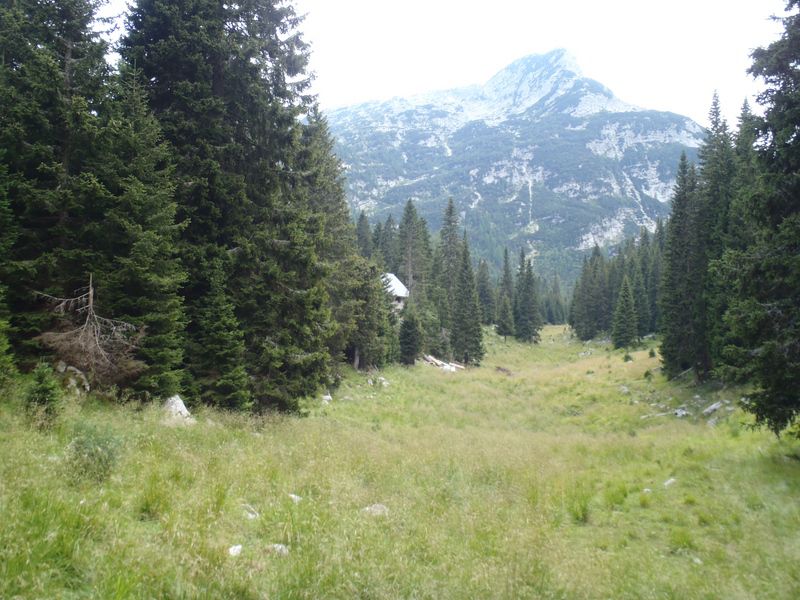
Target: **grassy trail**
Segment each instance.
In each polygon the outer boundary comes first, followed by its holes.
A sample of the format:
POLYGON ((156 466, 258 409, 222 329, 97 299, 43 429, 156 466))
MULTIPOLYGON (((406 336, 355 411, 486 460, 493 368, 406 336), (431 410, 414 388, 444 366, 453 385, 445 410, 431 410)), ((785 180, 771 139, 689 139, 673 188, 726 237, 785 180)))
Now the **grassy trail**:
POLYGON ((109 407, 96 402, 68 402, 53 430, 41 433, 27 425, 15 397, 0 403, 0 598, 74 598, 796 598, 800 590, 800 444, 746 428, 749 419, 734 408, 738 391, 701 389, 664 381, 648 348, 633 353, 632 363, 600 344, 584 345, 570 340, 562 327, 549 327, 536 348, 488 337, 488 356, 482 367, 453 375, 423 364, 410 369, 394 367, 373 375, 350 373, 330 404, 308 401, 308 418, 250 418, 200 408, 194 427, 167 427, 157 407, 109 407), (76 451, 76 436, 115 450, 108 475, 97 468, 98 453, 76 451), (700 410, 722 400, 712 427, 700 410), (375 504, 386 506, 387 514, 371 515, 362 509, 375 504), (671 412, 683 405, 693 414, 679 419, 671 412), (239 545, 242 553, 231 557, 230 548, 239 545))

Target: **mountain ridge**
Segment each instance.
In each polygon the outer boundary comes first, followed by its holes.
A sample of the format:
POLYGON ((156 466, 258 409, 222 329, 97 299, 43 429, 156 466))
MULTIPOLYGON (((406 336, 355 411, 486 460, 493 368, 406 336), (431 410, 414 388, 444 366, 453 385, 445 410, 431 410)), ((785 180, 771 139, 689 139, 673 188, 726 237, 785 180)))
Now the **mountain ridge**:
POLYGON ((398 217, 406 200, 414 199, 421 214, 436 228, 448 196, 453 198, 480 253, 497 262, 504 246, 521 247, 537 259, 542 270, 573 273, 580 262, 580 252, 597 244, 610 245, 642 226, 653 229, 657 218, 667 216, 676 167, 681 151, 694 158, 705 131, 691 119, 672 113, 642 109, 620 100, 603 84, 583 76, 576 62, 564 49, 558 49, 545 54, 522 57, 498 72, 483 84, 370 102, 327 112, 338 153, 347 169, 348 195, 353 210, 365 210, 374 221, 390 213, 398 217))

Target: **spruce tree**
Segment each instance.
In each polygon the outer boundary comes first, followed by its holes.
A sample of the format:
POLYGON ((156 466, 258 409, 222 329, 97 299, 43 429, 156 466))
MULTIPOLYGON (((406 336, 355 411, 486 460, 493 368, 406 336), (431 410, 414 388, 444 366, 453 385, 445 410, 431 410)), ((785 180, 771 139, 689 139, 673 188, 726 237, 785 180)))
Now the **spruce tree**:
POLYGON ((422 331, 421 326, 413 310, 409 306, 406 310, 400 328, 399 336, 400 356, 400 362, 405 365, 412 366, 422 350, 422 331))
MULTIPOLYGON (((323 197, 336 181, 323 173, 332 163, 307 172, 315 160, 308 150, 309 137, 319 140, 317 156, 325 156, 324 134, 315 135, 323 129, 306 94, 309 79, 305 72, 309 50, 296 30, 300 20, 291 6, 276 1, 221 4, 213 0, 179 0, 167 4, 156 0, 141 0, 132 10, 120 52, 128 64, 141 68, 149 87, 150 102, 166 136, 176 149, 178 219, 189 221, 181 240, 181 255, 189 275, 183 291, 191 326, 187 329, 190 347, 205 339, 236 340, 243 336, 250 389, 257 407, 293 408, 299 396, 309 394, 328 380, 330 364, 329 342, 335 331, 325 270, 319 261, 332 237, 324 235, 330 221, 319 216, 320 196, 311 180, 324 182, 323 197), (234 329, 219 337, 215 325, 204 318, 212 266, 218 258, 231 265, 221 270, 226 279, 214 292, 228 296, 220 301, 233 306, 235 318, 225 322, 234 329), (305 127, 301 115, 309 116, 305 127)), ((207 346, 206 354, 229 356, 231 348, 207 346)))
POLYGON ((673 377, 695 366, 693 314, 694 296, 697 292, 696 283, 692 278, 693 236, 693 208, 697 191, 697 183, 694 167, 690 165, 686 155, 682 154, 679 164, 672 204, 672 212, 666 228, 660 296, 660 307, 662 338, 660 351, 667 376, 673 377))
POLYGON ((515 338, 520 341, 538 343, 539 339, 539 333, 543 324, 532 266, 530 260, 525 260, 521 276, 518 278, 517 285, 516 317, 514 323, 515 338))
POLYGON ((364 211, 361 211, 359 215, 357 226, 357 240, 359 251, 363 257, 368 258, 372 257, 372 248, 373 244, 372 235, 368 219, 364 211))
POLYGON ((97 154, 98 113, 102 110, 105 82, 108 70, 104 57, 106 46, 93 26, 98 2, 91 0, 71 0, 57 3, 22 0, 0 6, 0 43, 3 59, 0 63, 0 147, 6 152, 0 159, 7 167, 8 195, 17 233, 5 264, 1 265, 12 322, 12 342, 16 350, 30 362, 38 347, 35 338, 49 327, 53 318, 36 300, 35 291, 43 291, 58 296, 69 296, 75 288, 84 285, 89 271, 88 263, 96 258, 88 241, 100 227, 109 198, 85 164, 97 154))
POLYGON ((244 339, 224 286, 226 278, 223 258, 218 257, 209 259, 210 264, 202 271, 209 275, 202 298, 194 317, 199 321, 198 331, 203 334, 192 336, 187 351, 187 364, 193 376, 193 382, 199 387, 196 391, 205 403, 224 408, 246 409, 252 406, 244 363, 244 339), (214 352, 207 352, 212 347, 214 352))
POLYGON ((355 368, 381 367, 389 357, 390 348, 393 344, 391 337, 396 335, 391 326, 390 317, 392 310, 390 305, 391 301, 386 293, 381 280, 381 275, 376 266, 362 259, 357 262, 355 285, 351 292, 355 305, 356 322, 353 331, 348 337, 347 355, 355 368))
MULTIPOLYGON (((0 162, 0 265, 6 265, 9 252, 14 242, 15 232, 12 213, 8 201, 7 193, 8 185, 5 165, 0 162)), ((0 268, 0 384, 15 371, 8 336, 9 323, 8 318, 8 312, 5 301, 5 288, 3 284, 3 275, 2 268, 0 268)))
POLYGON ((750 73, 766 82, 766 89, 758 98, 765 109, 764 116, 758 123, 759 144, 758 161, 762 172, 757 180, 759 186, 748 196, 756 233, 753 242, 744 249, 732 250, 727 259, 734 275, 732 296, 724 319, 749 360, 746 370, 756 388, 745 408, 754 414, 758 423, 767 426, 776 433, 797 422, 800 410, 800 301, 800 210, 797 200, 800 196, 800 141, 797 136, 798 110, 800 95, 796 81, 797 64, 800 59, 800 0, 789 0, 786 4, 787 15, 782 18, 784 30, 780 38, 768 46, 754 51, 750 73))
POLYGON ((637 340, 637 334, 638 320, 635 308, 635 301, 634 296, 629 279, 626 274, 623 279, 618 296, 617 302, 613 318, 612 334, 611 337, 615 348, 628 348, 637 340))
POLYGON ((466 235, 464 234, 461 258, 453 303, 453 327, 451 337, 451 342, 454 359, 465 364, 479 364, 485 353, 482 340, 481 315, 476 285, 466 235))
POLYGON ((718 96, 714 94, 709 115, 711 126, 704 142, 699 151, 700 173, 693 218, 691 275, 694 283, 692 298, 693 353, 695 357, 695 370, 698 378, 705 378, 712 369, 714 360, 719 358, 722 342, 726 335, 723 322, 718 316, 726 311, 728 294, 721 287, 721 282, 709 273, 709 263, 720 258, 728 237, 730 204, 734 193, 734 155, 731 137, 725 121, 721 116, 718 96))
POLYGON ((514 281, 510 263, 508 248, 504 248, 502 272, 498 292, 498 297, 505 295, 511 304, 513 310, 514 286, 514 281))
POLYGON ((137 350, 137 357, 147 366, 133 384, 134 389, 163 399, 178 392, 183 379, 183 331, 186 326, 180 289, 186 276, 177 256, 177 244, 182 226, 175 223, 176 205, 173 199, 172 164, 171 149, 163 142, 158 124, 149 112, 144 92, 133 73, 123 75, 114 85, 114 102, 109 104, 109 113, 98 137, 102 153, 93 169, 104 186, 114 199, 105 216, 104 235, 94 243, 107 259, 102 270, 95 264, 95 277, 104 289, 102 307, 116 318, 144 328, 145 334, 137 350))
POLYGON ((511 303, 508 296, 503 292, 498 303, 499 308, 495 330, 497 334, 501 336, 505 339, 509 336, 514 336, 514 324, 511 303))
POLYGON ((650 313, 649 300, 642 273, 638 260, 635 260, 633 268, 633 274, 632 291, 634 299, 634 306, 637 318, 637 338, 645 337, 650 331, 650 327, 651 317, 650 313))
POLYGON ((478 294, 481 311, 481 320, 484 325, 489 325, 495 323, 495 316, 497 311, 493 288, 490 279, 488 263, 485 259, 481 259, 479 263, 476 279, 477 290, 478 294))

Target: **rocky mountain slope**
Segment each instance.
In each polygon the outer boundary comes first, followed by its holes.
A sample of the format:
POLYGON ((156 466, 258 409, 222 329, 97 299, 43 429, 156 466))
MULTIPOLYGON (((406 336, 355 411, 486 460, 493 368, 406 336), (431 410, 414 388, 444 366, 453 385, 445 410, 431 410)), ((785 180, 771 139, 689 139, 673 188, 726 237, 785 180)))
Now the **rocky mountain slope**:
POLYGON ((349 198, 355 210, 365 210, 372 219, 385 219, 389 212, 398 217, 410 197, 433 228, 437 228, 448 197, 452 197, 460 210, 478 254, 498 260, 506 243, 514 250, 522 246, 536 257, 541 272, 561 271, 567 277, 574 273, 582 252, 596 244, 613 244, 642 226, 654 229, 655 219, 667 215, 678 159, 683 150, 693 159, 705 131, 689 118, 670 113, 646 110, 622 102, 600 83, 582 76, 573 59, 562 49, 545 54, 525 57, 509 65, 484 84, 381 102, 373 102, 331 111, 327 116, 337 143, 337 151, 347 168, 349 198))

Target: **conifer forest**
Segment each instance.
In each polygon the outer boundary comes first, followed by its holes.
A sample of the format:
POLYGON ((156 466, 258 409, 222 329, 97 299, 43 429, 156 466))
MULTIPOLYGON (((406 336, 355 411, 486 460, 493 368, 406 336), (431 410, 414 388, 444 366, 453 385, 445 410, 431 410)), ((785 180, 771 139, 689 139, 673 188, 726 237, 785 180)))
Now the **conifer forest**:
MULTIPOLYGON (((99 0, 13 0, 0 3, 0 404, 3 429, 25 432, 1 437, 0 456, 25 456, 40 444, 80 477, 46 502, 31 492, 13 495, 12 466, 0 468, 0 513, 48 515, 63 498, 89 498, 104 481, 115 496, 102 502, 133 514, 131 528, 158 524, 176 547, 197 554, 216 579, 182 563, 150 580, 103 579, 118 567, 105 565, 100 576, 76 558, 78 540, 61 554, 0 552, 0 597, 47 597, 78 585, 93 597, 258 597, 257 588, 281 597, 635 597, 713 597, 715 584, 603 580, 603 588, 558 570, 553 554, 517 563, 496 535, 460 521, 464 514, 494 514, 481 494, 504 481, 524 495, 523 506, 502 504, 496 511, 535 511, 551 546, 569 524, 576 545, 591 524, 608 525, 628 508, 644 511, 659 499, 648 489, 634 496, 631 482, 651 467, 616 472, 613 446, 637 456, 680 435, 642 429, 676 407, 630 416, 622 412, 685 396, 681 411, 702 394, 736 394, 731 407, 747 426, 719 446, 731 454, 738 440, 754 456, 760 434, 781 444, 800 437, 800 2, 787 0, 780 38, 752 52, 749 74, 762 85, 757 110, 745 102, 735 125, 726 122, 715 94, 701 147, 677 163, 669 217, 619 243, 578 250, 579 271, 543 269, 534 250, 509 236, 485 256, 452 197, 440 197, 441 228, 432 229, 411 197, 400 214, 373 214, 347 202, 347 173, 312 85, 302 17, 286 0, 132 0, 119 41, 109 42, 99 0), (263 564, 225 578, 212 540, 182 540, 163 486, 171 486, 210 531, 232 505, 252 508, 270 553, 299 552, 317 534, 336 545, 350 539, 370 566, 371 547, 397 568, 403 562, 379 539, 397 533, 422 579, 391 578, 378 563, 360 579, 351 554, 331 558, 321 547, 259 588, 263 564), (457 540, 420 539, 392 508, 375 503, 360 512, 396 525, 392 532, 365 530, 353 538, 332 528, 346 502, 366 502, 370 485, 413 503, 387 475, 396 469, 426 488, 418 493, 454 530, 473 537, 468 555, 450 551, 457 540), (219 486, 208 478, 225 471, 195 436, 160 443, 150 429, 166 400, 177 395, 216 428, 207 434, 227 457, 231 438, 265 472, 242 467, 241 473, 271 481, 249 496, 244 476, 219 486), (565 450, 573 462, 607 460, 617 483, 593 483, 589 473, 568 482, 553 448, 580 434, 584 450, 605 426, 616 441, 596 452, 565 450), (290 515, 268 523, 257 499, 299 483, 281 470, 291 464, 307 498, 269 506, 290 515), (416 445, 390 430, 413 432, 428 454, 417 459, 424 476, 390 444, 416 445), (534 449, 542 459, 535 482, 516 468, 529 459, 500 453, 534 449), (186 447, 203 463, 167 474, 165 464, 186 447), (350 470, 331 477, 314 461, 334 450, 350 470), (202 479, 217 494, 200 507, 186 491, 202 479), (636 385, 617 378, 585 390, 577 378, 624 377, 634 372, 636 385), (519 437, 526 428, 558 433, 546 444, 519 437), (62 575, 41 579, 25 574, 33 560, 62 575), (124 490, 125 474, 152 467, 150 478, 124 490), (380 473, 347 453, 355 447, 379 461, 380 473), (438 428, 445 422, 472 438, 453 441, 438 428), (609 391, 631 398, 600 413, 609 391), (253 446, 262 434, 280 439, 280 449, 253 446), (434 379, 433 365, 449 367, 451 385, 434 379), (347 562, 349 575, 309 566, 347 562), (387 273, 403 282, 408 295, 392 293, 387 273), (155 452, 134 465, 124 461, 144 448, 155 452), (501 429, 512 443, 495 443, 486 432, 501 429), (127 435, 110 414, 122 415, 136 433, 127 435), (327 493, 333 498, 313 519, 310 512, 327 493), (427 588, 421 583, 439 578, 453 587, 427 588), (460 466, 449 444, 472 462, 460 466), (488 580, 515 582, 505 592, 488 580)), ((663 516, 652 527, 670 526, 668 557, 696 557, 717 539, 681 541, 686 529, 663 516)), ((138 564, 159 561, 130 543, 115 550, 138 564)), ((16 525, 0 526, 0 546, 11 548, 16 525)), ((774 597, 800 585, 796 569, 787 579, 774 597)), ((87 537, 104 540, 104 526, 86 524, 87 537)), ((698 488, 681 501, 686 511, 696 510, 698 488)), ((726 589, 729 597, 751 597, 754 588, 726 589)), ((676 464, 697 459, 699 441, 676 464)), ((797 470, 779 476, 798 482, 797 470)))

